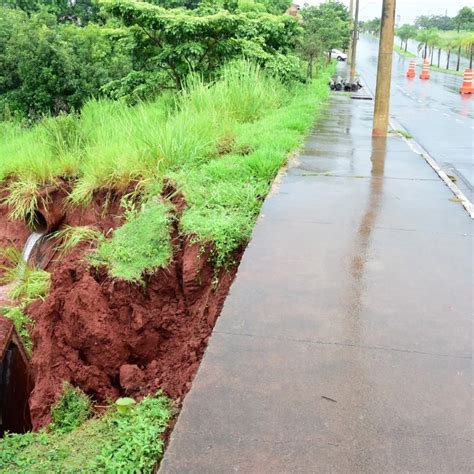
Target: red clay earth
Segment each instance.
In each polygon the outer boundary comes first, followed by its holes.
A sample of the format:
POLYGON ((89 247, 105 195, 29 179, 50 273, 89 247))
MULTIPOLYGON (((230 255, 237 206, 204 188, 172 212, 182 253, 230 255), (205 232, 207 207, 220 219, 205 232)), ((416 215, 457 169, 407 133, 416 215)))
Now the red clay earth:
MULTIPOLYGON (((148 276, 144 285, 128 283, 111 279, 104 270, 92 270, 83 258, 90 248, 89 244, 82 244, 60 260, 49 257, 46 269, 52 273, 51 292, 45 301, 38 300, 29 307, 27 312, 35 322, 33 333, 34 346, 32 360, 34 387, 29 401, 33 428, 38 429, 49 423, 51 407, 59 396, 64 380, 82 389, 100 405, 124 395, 138 398, 161 389, 179 403, 189 390, 213 328, 236 272, 237 265, 230 271, 222 269, 216 280, 213 267, 209 262, 210 246, 203 249, 188 238, 180 238, 174 228, 174 259, 168 267, 148 276)), ((62 225, 93 225, 106 233, 121 223, 120 196, 99 193, 86 210, 66 209, 62 225)), ((0 245, 11 244, 21 248, 28 233, 25 224, 8 221, 6 209, 0 209, 0 245)), ((54 191, 46 208, 63 205, 64 192, 54 191)), ((185 206, 183 200, 178 198, 177 212, 185 206)), ((45 254, 43 248, 37 254, 45 254)), ((238 263, 240 254, 234 257, 238 263)))

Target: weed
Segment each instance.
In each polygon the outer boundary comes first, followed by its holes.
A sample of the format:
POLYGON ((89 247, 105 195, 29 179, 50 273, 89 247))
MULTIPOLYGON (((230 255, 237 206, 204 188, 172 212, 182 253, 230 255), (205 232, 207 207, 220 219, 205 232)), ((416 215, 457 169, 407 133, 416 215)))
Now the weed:
POLYGON ((405 138, 409 139, 413 138, 413 135, 407 131, 406 130, 396 129, 392 129, 388 132, 392 134, 397 134, 405 138))
POLYGON ((16 249, 12 247, 7 247, 0 250, 0 256, 4 262, 0 267, 0 284, 11 284, 8 296, 26 306, 36 299, 46 297, 49 291, 50 285, 50 274, 40 269, 36 269, 23 261, 21 253, 16 249))
MULTIPOLYGON (((17 473, 72 473, 83 472, 108 473, 151 472, 163 455, 164 445, 161 437, 170 422, 170 400, 158 392, 157 396, 147 397, 135 406, 127 416, 120 415, 115 409, 108 410, 104 416, 90 419, 73 428, 70 424, 67 430, 40 431, 39 433, 7 434, 0 442, 0 472, 17 473)), ((77 399, 74 395, 74 402, 69 401, 66 405, 73 413, 77 413, 77 399)), ((82 421, 85 412, 80 402, 81 410, 82 421)), ((71 424, 78 418, 70 417, 71 424)))
POLYGON ((91 260, 94 265, 105 265, 112 276, 128 281, 142 282, 143 272, 152 272, 160 267, 164 267, 170 262, 172 253, 169 230, 170 220, 169 205, 156 201, 150 201, 143 204, 140 212, 121 227, 115 230, 111 239, 101 242, 96 252, 91 256, 91 260))
POLYGON ((6 197, 2 200, 2 204, 8 206, 10 209, 10 218, 13 220, 25 220, 32 227, 34 224, 34 220, 35 212, 38 206, 38 198, 39 185, 37 181, 29 177, 24 177, 18 180, 13 181, 9 184, 6 197))
POLYGON ((44 299, 49 292, 51 281, 51 276, 49 272, 39 269, 35 269, 25 263, 18 266, 18 279, 14 282, 12 287, 9 292, 9 296, 16 301, 20 301, 25 306, 29 305, 30 303, 39 298, 44 299))
POLYGON ((83 393, 79 388, 76 388, 66 382, 63 386, 63 391, 61 396, 57 403, 51 408, 52 422, 48 428, 55 432, 66 433, 70 432, 79 427, 91 416, 92 412, 91 402, 88 396, 83 393))
POLYGON ((33 325, 33 320, 26 315, 21 307, 17 306, 9 306, 7 307, 1 307, 0 310, 3 316, 11 320, 13 323, 18 334, 22 341, 26 351, 31 354, 33 345, 29 330, 33 325))
POLYGON ((104 235, 98 230, 89 226, 70 226, 66 225, 61 229, 51 234, 50 238, 58 239, 61 243, 55 248, 63 255, 69 252, 78 245, 83 242, 87 242, 94 243, 102 241, 104 239, 104 235))

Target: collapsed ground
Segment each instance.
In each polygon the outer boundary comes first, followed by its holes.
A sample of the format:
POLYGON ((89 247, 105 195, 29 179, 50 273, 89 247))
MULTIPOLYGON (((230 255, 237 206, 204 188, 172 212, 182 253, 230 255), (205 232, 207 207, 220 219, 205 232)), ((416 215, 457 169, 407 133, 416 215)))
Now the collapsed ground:
MULTIPOLYGON (((99 408, 122 396, 142 397, 161 390, 178 404, 189 389, 263 201, 279 168, 302 141, 327 95, 327 70, 311 85, 298 84, 289 89, 245 61, 226 69, 221 80, 209 86, 193 80, 175 102, 164 96, 154 102, 133 107, 107 101, 93 101, 85 106, 80 116, 64 116, 45 120, 31 130, 5 124, 0 154, 10 158, 0 163, 2 204, 0 219, 4 282, 15 286, 3 313, 13 319, 27 347, 31 347, 34 387, 29 401, 34 429, 45 427, 51 422, 51 408, 60 400, 65 380, 86 393, 99 408), (43 268, 14 271, 20 265, 9 248, 21 249, 39 213, 54 222, 53 232, 36 247, 31 260, 43 268)), ((39 462, 30 451, 24 460, 14 444, 5 466, 13 472, 22 463, 39 462)), ((38 439, 31 435, 21 446, 38 444, 38 439)))

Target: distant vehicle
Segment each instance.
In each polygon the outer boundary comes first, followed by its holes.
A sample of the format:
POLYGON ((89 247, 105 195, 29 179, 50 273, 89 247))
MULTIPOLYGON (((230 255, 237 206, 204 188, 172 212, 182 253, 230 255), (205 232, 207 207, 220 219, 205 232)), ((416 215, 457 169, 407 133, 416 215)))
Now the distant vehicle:
POLYGON ((336 58, 339 61, 346 61, 347 59, 347 54, 337 49, 332 49, 331 54, 331 56, 336 58))

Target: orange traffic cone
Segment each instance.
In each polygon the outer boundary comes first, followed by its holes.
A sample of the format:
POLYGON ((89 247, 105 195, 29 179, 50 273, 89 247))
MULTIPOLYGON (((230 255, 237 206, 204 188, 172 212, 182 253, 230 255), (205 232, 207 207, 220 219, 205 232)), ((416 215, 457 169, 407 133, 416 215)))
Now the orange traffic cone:
POLYGON ((468 68, 469 69, 465 69, 464 75, 464 79, 463 84, 460 89, 460 93, 463 94, 473 94, 474 92, 473 79, 473 70, 468 68))
POLYGON ((430 65, 428 60, 426 59, 425 58, 423 65, 422 71, 420 75, 420 79, 425 80, 431 79, 430 78, 430 73, 429 69, 430 65))
POLYGON ((409 67, 407 71, 406 76, 409 78, 414 78, 416 75, 416 60, 411 60, 409 64, 409 67))

